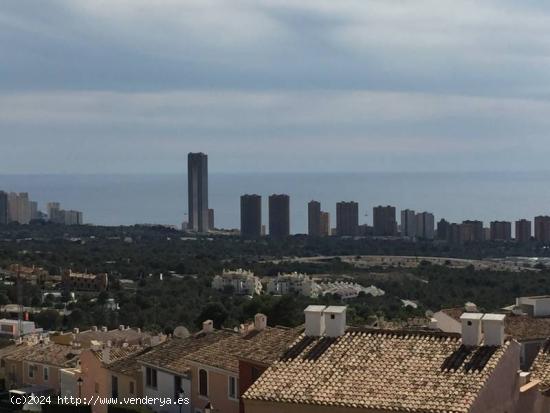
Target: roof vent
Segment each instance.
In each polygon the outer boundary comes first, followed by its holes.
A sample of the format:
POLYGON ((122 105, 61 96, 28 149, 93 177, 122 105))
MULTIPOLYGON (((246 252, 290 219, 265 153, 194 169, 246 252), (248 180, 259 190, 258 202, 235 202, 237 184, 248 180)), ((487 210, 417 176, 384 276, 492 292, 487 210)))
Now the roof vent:
POLYGON ((318 337, 323 335, 325 331, 325 320, 323 316, 323 312, 326 307, 321 305, 310 305, 304 310, 305 316, 305 335, 308 336, 318 337))
POLYGON ((260 331, 265 330, 267 326, 267 316, 263 314, 259 313, 255 315, 254 322, 254 326, 255 330, 260 331))
POLYGON ((484 344, 487 346, 502 346, 504 343, 505 334, 504 331, 504 321, 506 316, 503 314, 485 314, 482 320, 484 336, 485 336, 484 344))
POLYGON ((479 313, 463 313, 460 318, 461 322, 462 342, 465 346, 478 346, 481 344, 482 338, 481 319, 482 321, 483 314, 479 313))
POLYGON ((325 326, 325 330, 326 336, 331 337, 339 337, 344 335, 346 327, 346 306, 328 306, 324 311, 325 326))
POLYGON ((203 322, 203 326, 202 331, 205 333, 209 333, 213 332, 214 329, 212 320, 207 320, 203 322))

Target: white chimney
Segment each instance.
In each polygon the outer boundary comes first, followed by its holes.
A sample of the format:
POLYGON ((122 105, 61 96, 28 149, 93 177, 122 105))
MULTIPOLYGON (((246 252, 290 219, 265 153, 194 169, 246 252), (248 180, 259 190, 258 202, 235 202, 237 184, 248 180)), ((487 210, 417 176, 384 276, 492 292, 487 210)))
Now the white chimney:
POLYGON ((505 335, 504 330, 504 321, 506 316, 503 314, 485 314, 482 320, 484 336, 485 336, 484 344, 487 346, 502 346, 504 343, 504 339, 505 335))
POLYGON ((467 346, 478 346, 481 344, 482 338, 481 320, 484 314, 478 313, 463 313, 461 317, 460 316, 461 323, 462 339, 462 343, 467 346))
POLYGON ((324 318, 325 330, 326 336, 331 337, 338 337, 344 335, 346 327, 346 306, 328 306, 324 311, 324 318))
POLYGON ((214 329, 212 320, 207 320, 203 322, 203 326, 202 331, 205 333, 209 333, 213 332, 214 329))
POLYGON ((263 314, 259 313, 258 312, 255 316, 254 321, 254 326, 255 330, 261 331, 266 329, 267 325, 267 316, 263 314))
POLYGON ((321 305, 310 305, 304 310, 305 316, 305 336, 312 336, 316 337, 324 335, 325 330, 325 321, 323 316, 323 312, 326 307, 321 305))
POLYGON ((101 328, 101 332, 107 332, 108 330, 106 326, 102 326, 101 328))
POLYGON ((110 353, 111 349, 110 346, 105 346, 102 351, 102 361, 107 364, 110 362, 110 353))
POLYGON ((74 328, 73 331, 74 334, 79 334, 79 328, 74 328))
POLYGON ((531 378, 531 372, 527 372, 521 371, 519 373, 519 385, 520 387, 530 382, 531 378))
POLYGON ((98 328, 97 326, 92 326, 91 330, 95 332, 99 329, 98 328))
POLYGON ((119 330, 122 331, 124 330, 124 325, 119 325, 119 330))
POLYGON ((470 312, 474 313, 478 312, 477 306, 475 303, 471 302, 466 302, 464 308, 466 312, 470 312))

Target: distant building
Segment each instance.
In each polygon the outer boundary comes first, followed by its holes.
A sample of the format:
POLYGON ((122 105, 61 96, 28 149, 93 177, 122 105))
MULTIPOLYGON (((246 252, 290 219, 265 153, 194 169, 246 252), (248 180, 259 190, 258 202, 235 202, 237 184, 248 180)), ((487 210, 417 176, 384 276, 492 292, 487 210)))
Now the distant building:
POLYGON ((448 242, 453 245, 457 245, 461 243, 462 237, 461 233, 462 233, 462 224, 452 223, 448 225, 450 226, 449 227, 447 239, 448 242))
POLYGON ((483 222, 479 221, 469 220, 465 220, 460 225, 460 241, 464 243, 465 242, 479 242, 483 241, 484 237, 483 228, 483 222))
POLYGON ((208 211, 208 228, 209 230, 213 230, 215 227, 215 214, 214 209, 209 208, 208 211))
POLYGON ((532 234, 532 224, 530 220, 522 219, 515 222, 515 237, 516 241, 521 242, 526 242, 530 241, 532 234))
POLYGON ((31 334, 42 332, 42 329, 37 329, 33 321, 22 321, 4 318, 0 320, 0 337, 8 337, 12 339, 22 337, 31 334))
POLYGON ((535 239, 540 242, 550 242, 550 216, 536 216, 535 219, 535 239))
POLYGON ((83 223, 83 213, 79 211, 71 210, 60 210, 61 215, 62 213, 63 219, 63 223, 66 225, 82 225, 83 223))
POLYGON ((416 235, 417 237, 430 240, 434 238, 434 214, 427 212, 423 212, 416 215, 416 235))
POLYGON ((308 203, 308 235, 313 237, 317 237, 321 236, 321 206, 320 202, 313 200, 308 203))
POLYGON ((108 275, 105 273, 96 274, 80 273, 74 273, 70 270, 65 270, 62 275, 62 280, 63 288, 68 291, 90 291, 101 292, 106 290, 108 286, 108 275))
POLYGON ((216 275, 213 279, 212 284, 212 288, 221 291, 228 289, 232 289, 233 293, 240 295, 249 295, 260 294, 262 290, 262 285, 260 279, 255 276, 253 272, 241 269, 233 270, 226 270, 224 269, 221 275, 216 275))
POLYGON ((511 222, 503 221, 494 221, 490 223, 490 239, 494 241, 511 241, 511 222))
POLYGON ((59 202, 49 202, 47 205, 47 212, 49 221, 57 224, 70 225, 83 225, 83 214, 81 211, 71 210, 62 210, 59 202))
POLYGON ((250 195, 246 194, 241 196, 240 201, 241 225, 241 237, 251 239, 258 238, 262 235, 261 196, 254 194, 250 195))
POLYGON ((309 275, 294 272, 290 273, 278 274, 276 278, 272 278, 267 285, 267 293, 272 294, 280 295, 296 293, 308 296, 314 295, 318 291, 314 291, 316 284, 309 275))
POLYGON ((343 201, 336 204, 336 231, 338 236, 354 236, 358 235, 359 216, 358 215, 358 202, 345 202, 343 201))
POLYGON ((30 215, 31 220, 34 220, 39 218, 38 203, 34 201, 31 201, 30 204, 30 211, 31 217, 30 215))
POLYGON ((9 220, 9 214, 8 195, 5 191, 0 191, 0 225, 4 225, 8 224, 9 220))
POLYGON ((406 237, 413 238, 417 236, 416 221, 416 215, 414 210, 406 209, 401 211, 401 236, 406 237))
POLYGON ((373 227, 375 236, 395 236, 397 232, 396 213, 395 207, 391 206, 378 206, 373 208, 373 227))
POLYGON ((197 232, 204 233, 208 231, 208 158, 206 154, 202 153, 188 153, 188 211, 189 225, 188 229, 197 232))
POLYGON ((8 194, 8 220, 11 222, 16 222, 20 224, 29 224, 31 219, 31 203, 29 199, 28 193, 20 193, 18 194, 13 192, 8 194))
POLYGON ((269 233, 270 237, 278 239, 287 238, 290 234, 290 219, 289 200, 289 196, 285 194, 274 194, 269 197, 269 233))
POLYGON ((320 232, 321 236, 330 236, 330 214, 327 212, 321 211, 320 218, 320 232))
POLYGON ((437 238, 441 240, 448 240, 450 235, 449 233, 450 231, 450 223, 444 219, 441 219, 437 224, 437 238))

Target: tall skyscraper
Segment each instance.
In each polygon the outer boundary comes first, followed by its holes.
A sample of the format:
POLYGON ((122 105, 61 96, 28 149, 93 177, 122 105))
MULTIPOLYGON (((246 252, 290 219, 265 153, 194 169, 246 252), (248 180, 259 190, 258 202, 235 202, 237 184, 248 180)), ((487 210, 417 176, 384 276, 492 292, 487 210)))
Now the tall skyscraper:
POLYGON ((511 240, 511 222, 503 221, 492 221, 490 224, 490 240, 497 241, 507 241, 511 240))
POLYGON ((17 222, 21 224, 28 224, 31 219, 31 202, 28 193, 8 193, 8 220, 11 222, 17 222))
POLYGON ((313 237, 317 237, 321 236, 321 206, 320 202, 313 200, 308 203, 308 235, 313 237))
POLYGON ((416 226, 416 215, 414 210, 405 209, 401 211, 401 237, 408 237, 412 238, 416 237, 417 233, 416 226))
POLYGON ((8 215, 9 206, 8 205, 8 195, 5 191, 0 191, 0 225, 4 225, 8 224, 9 220, 8 215))
POLYGON ((241 196, 240 201, 241 223, 241 237, 252 239, 259 238, 262 234, 261 196, 254 194, 250 195, 246 194, 241 196))
POLYGON ((338 236, 354 236, 358 235, 359 224, 358 207, 358 202, 345 202, 343 201, 336 204, 336 232, 338 236))
POLYGON ((208 210, 208 229, 210 230, 214 230, 215 226, 215 213, 214 209, 210 208, 208 210))
POLYGON ((395 236, 397 232, 396 211, 395 207, 391 206, 378 206, 373 208, 373 232, 375 236, 395 236))
POLYGON ((434 239, 434 214, 427 212, 423 212, 416 215, 416 236, 420 238, 427 239, 434 239))
POLYGON ((202 233, 207 232, 209 228, 208 215, 208 159, 206 154, 202 153, 188 153, 188 218, 189 220, 188 229, 202 233))
POLYGON ((532 224, 530 220, 522 219, 515 222, 515 237, 516 241, 521 242, 526 242, 530 241, 532 234, 532 224))
POLYGON ((321 236, 329 236, 331 231, 330 224, 330 216, 329 212, 327 212, 321 211, 320 222, 321 220, 320 226, 320 230, 321 236))
POLYGON ((550 216, 536 216, 535 219, 535 239, 540 242, 550 242, 550 216))
POLYGON ((285 194, 274 194, 269 197, 269 234, 272 238, 276 238, 280 239, 288 237, 290 234, 290 225, 289 196, 285 194))

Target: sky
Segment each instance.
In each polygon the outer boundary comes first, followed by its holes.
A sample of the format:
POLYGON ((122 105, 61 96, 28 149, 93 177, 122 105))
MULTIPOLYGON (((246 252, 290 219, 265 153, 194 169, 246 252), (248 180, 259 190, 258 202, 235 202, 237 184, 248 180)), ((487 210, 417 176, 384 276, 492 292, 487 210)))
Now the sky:
POLYGON ((180 173, 186 170, 186 152, 201 151, 209 153, 209 169, 216 172, 509 171, 548 170, 550 145, 550 5, 544 1, 385 0, 1 0, 0 5, 0 174, 180 173))

